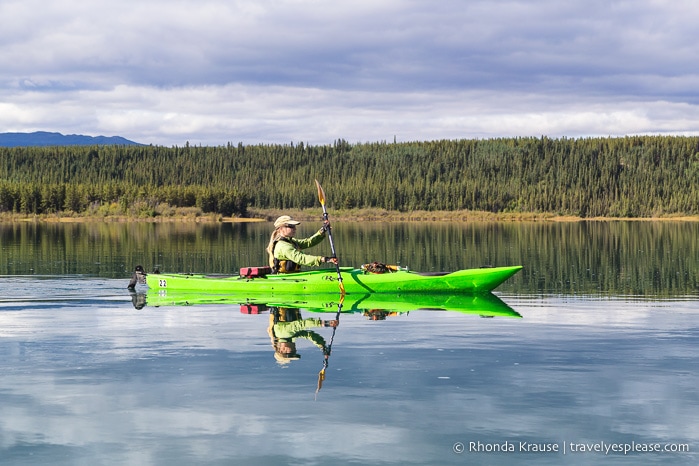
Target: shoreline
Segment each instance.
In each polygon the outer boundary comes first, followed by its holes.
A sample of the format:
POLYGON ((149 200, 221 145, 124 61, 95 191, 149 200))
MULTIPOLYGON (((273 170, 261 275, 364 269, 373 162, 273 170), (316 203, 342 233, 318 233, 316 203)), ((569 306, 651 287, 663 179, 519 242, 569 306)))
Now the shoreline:
MULTIPOLYGON (((585 218, 574 216, 566 216, 549 213, 499 213, 468 211, 441 211, 437 212, 421 211, 406 212, 388 211, 380 209, 354 209, 331 211, 331 221, 398 222, 500 222, 506 223, 521 222, 571 222, 602 221, 699 222, 699 216, 684 215, 655 217, 628 218, 612 217, 595 217, 585 218)), ((124 216, 72 215, 68 213, 56 214, 30 215, 11 213, 0 213, 0 222, 86 223, 91 222, 116 223, 139 222, 162 223, 239 223, 270 222, 282 215, 288 215, 303 221, 321 221, 323 216, 321 207, 310 209, 249 209, 250 217, 224 217, 219 214, 208 214, 146 217, 124 216)))

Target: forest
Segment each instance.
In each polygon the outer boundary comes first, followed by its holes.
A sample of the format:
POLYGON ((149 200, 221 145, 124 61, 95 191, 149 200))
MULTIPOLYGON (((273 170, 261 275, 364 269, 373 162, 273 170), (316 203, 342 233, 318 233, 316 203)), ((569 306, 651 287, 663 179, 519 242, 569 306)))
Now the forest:
POLYGON ((376 208, 392 211, 478 211, 498 213, 543 213, 589 217, 642 218, 699 214, 699 137, 669 136, 630 136, 617 138, 512 138, 447 140, 397 143, 349 143, 341 138, 329 145, 277 144, 172 147, 115 145, 0 148, 0 212, 31 214, 127 215, 141 217, 168 215, 190 208, 206 213, 245 217, 250 209, 301 209, 318 206, 314 178, 320 181, 328 197, 328 206, 337 209, 376 208))

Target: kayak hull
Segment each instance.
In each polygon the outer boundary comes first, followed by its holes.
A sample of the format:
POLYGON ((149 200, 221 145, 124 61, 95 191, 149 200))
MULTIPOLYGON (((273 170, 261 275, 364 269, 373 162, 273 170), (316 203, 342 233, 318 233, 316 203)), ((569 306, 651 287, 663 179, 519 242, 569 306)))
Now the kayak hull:
MULTIPOLYGON (((404 270, 381 274, 366 273, 360 269, 341 268, 342 281, 347 294, 400 293, 455 293, 478 294, 489 293, 523 268, 521 266, 467 269, 449 273, 427 274, 404 270)), ((171 274, 151 273, 146 275, 146 282, 149 288, 155 290, 194 291, 210 293, 244 293, 248 296, 263 295, 274 293, 304 295, 326 294, 330 293, 337 294, 339 290, 338 275, 336 269, 321 269, 311 271, 288 274, 268 275, 264 277, 216 276, 197 274, 171 274)))

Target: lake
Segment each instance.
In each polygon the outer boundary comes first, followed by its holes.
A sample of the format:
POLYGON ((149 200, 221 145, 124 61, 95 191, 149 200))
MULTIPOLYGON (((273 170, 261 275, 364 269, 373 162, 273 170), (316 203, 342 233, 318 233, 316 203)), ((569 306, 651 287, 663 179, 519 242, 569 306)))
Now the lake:
MULTIPOLYGON (((698 464, 699 456, 699 224, 677 222, 475 223, 337 223, 332 230, 342 265, 358 265, 376 260, 427 272, 493 265, 524 265, 524 270, 496 290, 496 304, 513 312, 493 317, 473 312, 414 310, 398 312, 342 312, 337 326, 311 329, 331 349, 326 368, 322 351, 308 339, 296 340, 300 359, 280 363, 275 357, 268 329, 274 314, 266 307, 222 302, 192 305, 153 305, 142 286, 134 294, 125 289, 134 266, 140 264, 148 271, 230 273, 243 266, 264 265, 271 224, 0 223, 0 456, 7 465, 254 465, 617 464, 698 464), (326 376, 319 390, 320 371, 326 376)), ((322 312, 300 308, 300 319, 333 320, 339 317, 331 304, 322 312)), ((320 222, 301 224, 300 236, 312 233, 320 222)), ((330 254, 326 243, 313 249, 319 255, 330 254)))

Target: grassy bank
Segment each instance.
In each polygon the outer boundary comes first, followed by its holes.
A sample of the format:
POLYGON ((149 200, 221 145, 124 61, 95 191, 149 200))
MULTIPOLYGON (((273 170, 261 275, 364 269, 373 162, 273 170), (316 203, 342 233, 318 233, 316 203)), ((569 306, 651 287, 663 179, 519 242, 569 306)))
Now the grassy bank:
MULTIPOLYGON (((699 216, 671 216, 640 218, 622 218, 606 217, 584 218, 572 216, 561 216, 550 213, 499 213, 472 211, 420 211, 402 212, 379 209, 330 209, 330 217, 332 221, 355 222, 363 221, 370 222, 409 222, 413 221, 428 222, 565 222, 588 221, 699 221, 699 216)), ((322 211, 319 207, 310 209, 249 209, 248 217, 225 217, 219 214, 205 214, 197 209, 190 209, 171 215, 141 216, 75 214, 70 212, 38 215, 30 215, 4 212, 0 214, 0 222, 52 222, 56 223, 69 222, 186 222, 255 222, 272 221, 282 215, 289 215, 301 221, 322 221, 322 211)))

